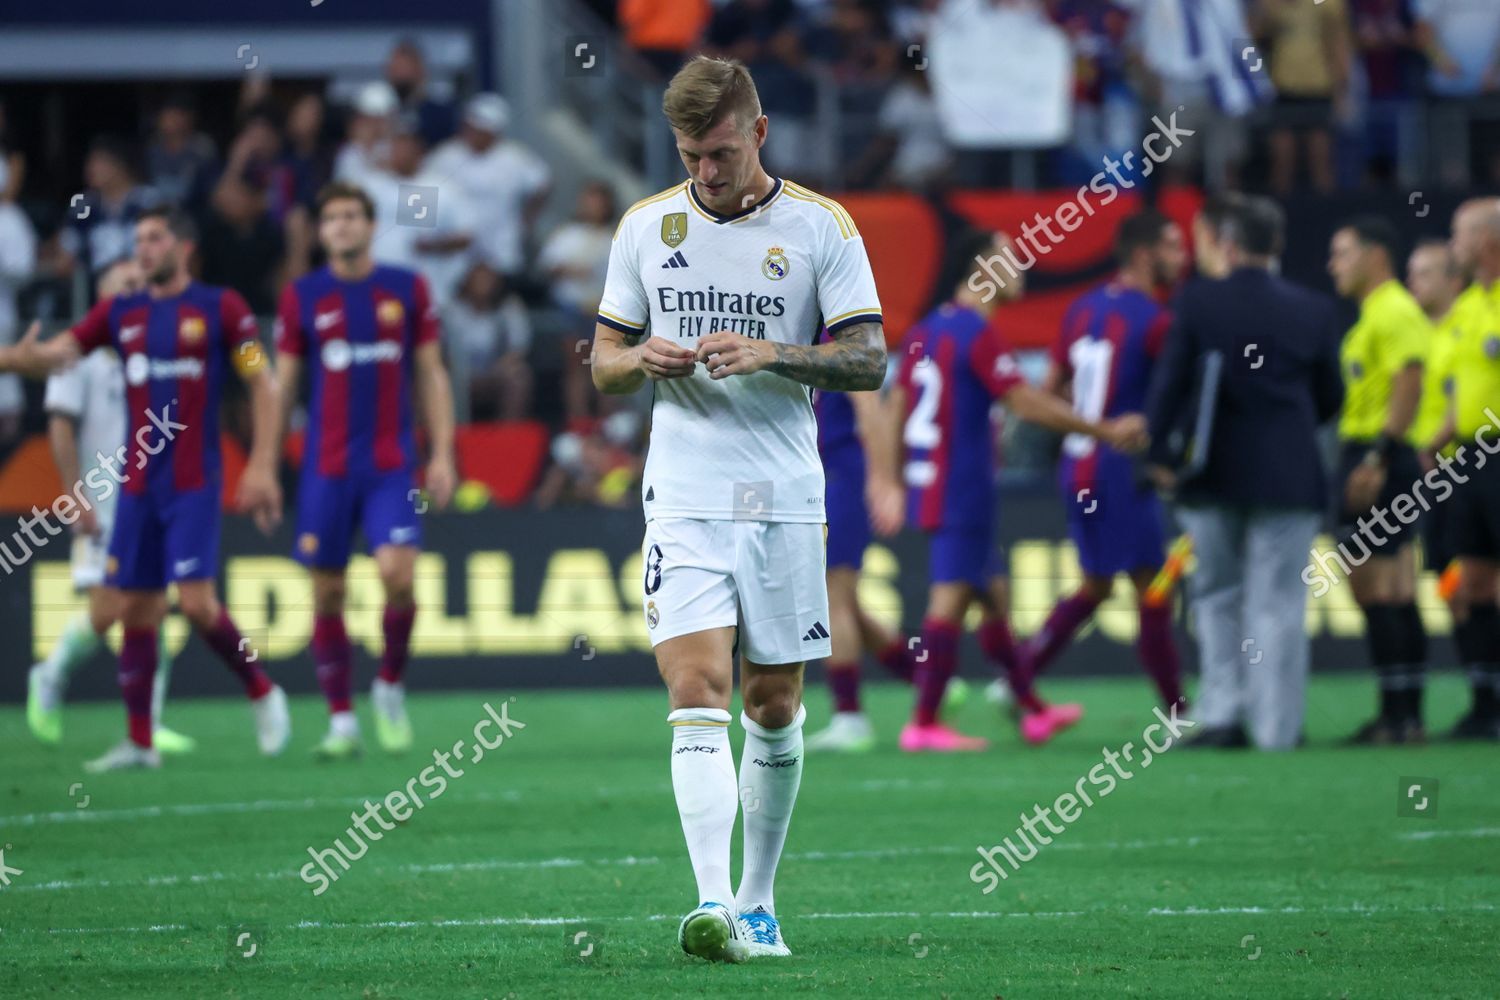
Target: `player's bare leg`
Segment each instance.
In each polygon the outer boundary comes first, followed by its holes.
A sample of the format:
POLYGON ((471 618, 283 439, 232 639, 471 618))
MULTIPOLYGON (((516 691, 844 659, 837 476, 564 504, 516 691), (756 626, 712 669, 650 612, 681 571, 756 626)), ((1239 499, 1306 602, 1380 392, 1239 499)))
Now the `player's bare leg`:
POLYGON ((314 625, 311 647, 319 685, 330 710, 330 728, 314 750, 314 756, 321 760, 338 760, 356 758, 361 752, 360 735, 352 701, 353 650, 345 625, 346 570, 341 568, 311 568, 314 602, 314 625))
POLYGON ((1461 660, 1469 674, 1473 692, 1471 708, 1450 733, 1450 738, 1464 740, 1500 740, 1500 611, 1497 607, 1497 598, 1500 594, 1500 564, 1492 560, 1464 556, 1460 561, 1460 596, 1466 611, 1465 618, 1454 627, 1461 660))
POLYGON ((240 680, 254 709, 258 744, 262 755, 274 756, 282 753, 290 737, 290 721, 284 692, 270 680, 259 662, 260 654, 249 640, 243 637, 215 593, 213 579, 180 580, 177 585, 179 608, 200 636, 240 680))
POLYGON ((124 633, 120 655, 118 676, 127 716, 127 738, 102 756, 85 764, 85 770, 95 773, 121 769, 160 767, 160 755, 153 745, 151 710, 152 683, 157 664, 159 630, 166 613, 166 596, 163 590, 130 590, 122 592, 120 610, 124 633))
POLYGON ((1157 605, 1147 600, 1148 591, 1163 567, 1138 568, 1130 574, 1136 597, 1138 612, 1138 635, 1136 651, 1143 668, 1156 686, 1164 707, 1170 710, 1175 705, 1181 713, 1187 709, 1187 703, 1182 688, 1180 659, 1172 633, 1172 606, 1170 601, 1157 605))
POLYGON ((804 752, 802 730, 806 714, 802 702, 804 664, 763 665, 741 658, 741 693, 745 708, 740 720, 746 732, 739 774, 739 797, 744 809, 742 879, 735 898, 739 923, 751 956, 790 956, 775 915, 774 880, 802 777, 804 752))
POLYGON ((679 943, 686 953, 714 961, 740 961, 749 956, 736 920, 730 873, 731 836, 740 800, 728 731, 731 719, 729 709, 733 680, 734 627, 707 629, 665 640, 655 646, 656 661, 669 695, 668 722, 672 729, 671 764, 674 794, 697 885, 699 905, 686 916, 679 927, 679 943))
POLYGON ((1422 740, 1420 714, 1414 694, 1420 686, 1426 658, 1426 636, 1414 602, 1414 550, 1408 543, 1389 555, 1373 556, 1348 574, 1352 593, 1364 614, 1371 661, 1377 675, 1380 696, 1378 715, 1349 738, 1353 744, 1388 744, 1422 740), (1411 564, 1403 573, 1403 563, 1411 564))
POLYGON ((375 548, 374 556, 386 598, 382 621, 384 643, 379 671, 371 689, 377 738, 383 749, 392 752, 402 752, 411 748, 413 737, 404 702, 404 674, 409 658, 410 638, 416 614, 414 595, 414 569, 419 550, 415 546, 388 544, 375 548))
POLYGON ((1042 700, 1035 691, 1035 677, 1028 659, 1016 651, 1008 622, 1009 608, 1009 587, 1007 577, 997 576, 990 580, 988 590, 978 595, 982 613, 978 637, 987 658, 1007 674, 1017 708, 1020 733, 1027 742, 1036 745, 1045 743, 1058 733, 1076 723, 1083 716, 1082 706, 1075 703, 1050 704, 1042 700))
POLYGON ((913 716, 901 733, 900 748, 910 752, 932 751, 943 752, 984 750, 989 741, 962 735, 940 721, 939 717, 947 687, 957 668, 958 648, 964 616, 976 595, 972 586, 966 582, 934 583, 929 589, 929 599, 920 641, 916 647, 916 701, 913 716))

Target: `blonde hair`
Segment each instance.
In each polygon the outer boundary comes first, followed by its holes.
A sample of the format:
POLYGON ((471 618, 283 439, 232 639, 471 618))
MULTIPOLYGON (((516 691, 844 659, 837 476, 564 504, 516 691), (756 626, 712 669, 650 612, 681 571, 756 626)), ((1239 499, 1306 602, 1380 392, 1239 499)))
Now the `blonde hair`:
POLYGON ((690 138, 700 138, 723 121, 732 117, 741 132, 748 135, 762 113, 757 91, 748 69, 738 60, 714 58, 700 55, 692 59, 673 77, 663 97, 663 112, 673 128, 690 138))

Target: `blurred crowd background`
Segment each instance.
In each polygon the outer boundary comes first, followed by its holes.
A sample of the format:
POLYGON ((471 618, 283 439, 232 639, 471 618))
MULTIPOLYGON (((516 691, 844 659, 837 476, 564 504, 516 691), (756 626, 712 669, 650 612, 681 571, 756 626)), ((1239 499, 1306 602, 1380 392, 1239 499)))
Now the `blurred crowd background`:
MULTIPOLYGON (((248 32, 223 72, 69 83, 0 71, 0 341, 13 339, 33 316, 58 326, 78 317, 94 296, 94 278, 131 251, 131 222, 142 208, 167 200, 187 206, 200 222, 199 277, 240 290, 268 328, 281 285, 320 263, 310 205, 319 186, 336 177, 367 187, 381 212, 377 258, 423 271, 441 308, 461 421, 536 421, 552 439, 532 496, 536 503, 634 504, 647 398, 607 401, 591 390, 585 360, 615 221, 624 206, 682 176, 655 105, 667 77, 694 52, 734 55, 750 65, 772 125, 767 157, 773 170, 830 193, 867 190, 1074 189, 1139 145, 1155 116, 1193 130, 1196 138, 1149 177, 1129 163, 1146 192, 1180 186, 1269 192, 1286 201, 1347 191, 1462 191, 1500 183, 1500 0, 564 0, 485 6, 511 41, 482 47, 482 58, 390 29, 380 57, 360 62, 331 52, 327 72, 314 71, 315 55, 282 72, 277 47, 248 32), (546 44, 517 39, 547 21, 546 44)), ((0 458, 43 423, 37 392, 0 378, 0 458)))

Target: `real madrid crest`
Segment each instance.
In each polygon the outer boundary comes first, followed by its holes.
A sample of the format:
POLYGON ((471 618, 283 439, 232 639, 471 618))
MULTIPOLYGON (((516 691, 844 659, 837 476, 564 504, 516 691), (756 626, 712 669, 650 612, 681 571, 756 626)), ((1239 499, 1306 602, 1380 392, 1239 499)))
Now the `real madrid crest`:
POLYGON ((781 247, 770 247, 762 265, 762 274, 770 280, 780 280, 787 276, 789 268, 789 262, 781 247))
POLYGON ((648 601, 646 613, 646 617, 649 628, 655 629, 659 623, 659 613, 654 601, 648 601))
POLYGON ((663 216, 661 224, 661 239, 669 248, 676 248, 686 239, 687 231, 688 213, 670 213, 663 216))

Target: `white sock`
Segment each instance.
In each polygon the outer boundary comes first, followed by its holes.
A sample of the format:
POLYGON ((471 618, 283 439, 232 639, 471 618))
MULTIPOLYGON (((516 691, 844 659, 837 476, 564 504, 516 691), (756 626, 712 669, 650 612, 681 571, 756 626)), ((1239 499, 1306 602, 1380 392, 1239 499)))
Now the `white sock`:
POLYGON ((731 838, 739 803, 734 765, 728 732, 731 716, 725 709, 691 708, 672 711, 667 719, 672 728, 671 766, 674 792, 691 861, 697 881, 699 902, 719 902, 729 907, 733 900, 730 873, 731 838))
POLYGON ((48 655, 42 663, 53 682, 59 685, 65 684, 72 672, 99 648, 103 642, 94 630, 88 612, 82 611, 68 619, 48 655))
POLYGON ((330 717, 330 731, 335 735, 358 739, 359 735, 359 729, 356 716, 352 710, 332 713, 330 717))
POLYGON ((806 715, 801 705, 789 726, 779 729, 766 729, 742 713, 741 721, 746 733, 740 772, 741 777, 740 794, 744 810, 744 853, 742 878, 736 898, 738 912, 748 912, 759 905, 774 914, 774 880, 801 780, 803 765, 803 745, 802 728, 806 715))
POLYGON ((157 668, 153 681, 151 714, 153 729, 160 727, 164 703, 169 686, 173 658, 168 649, 164 624, 158 629, 158 661, 157 668))

